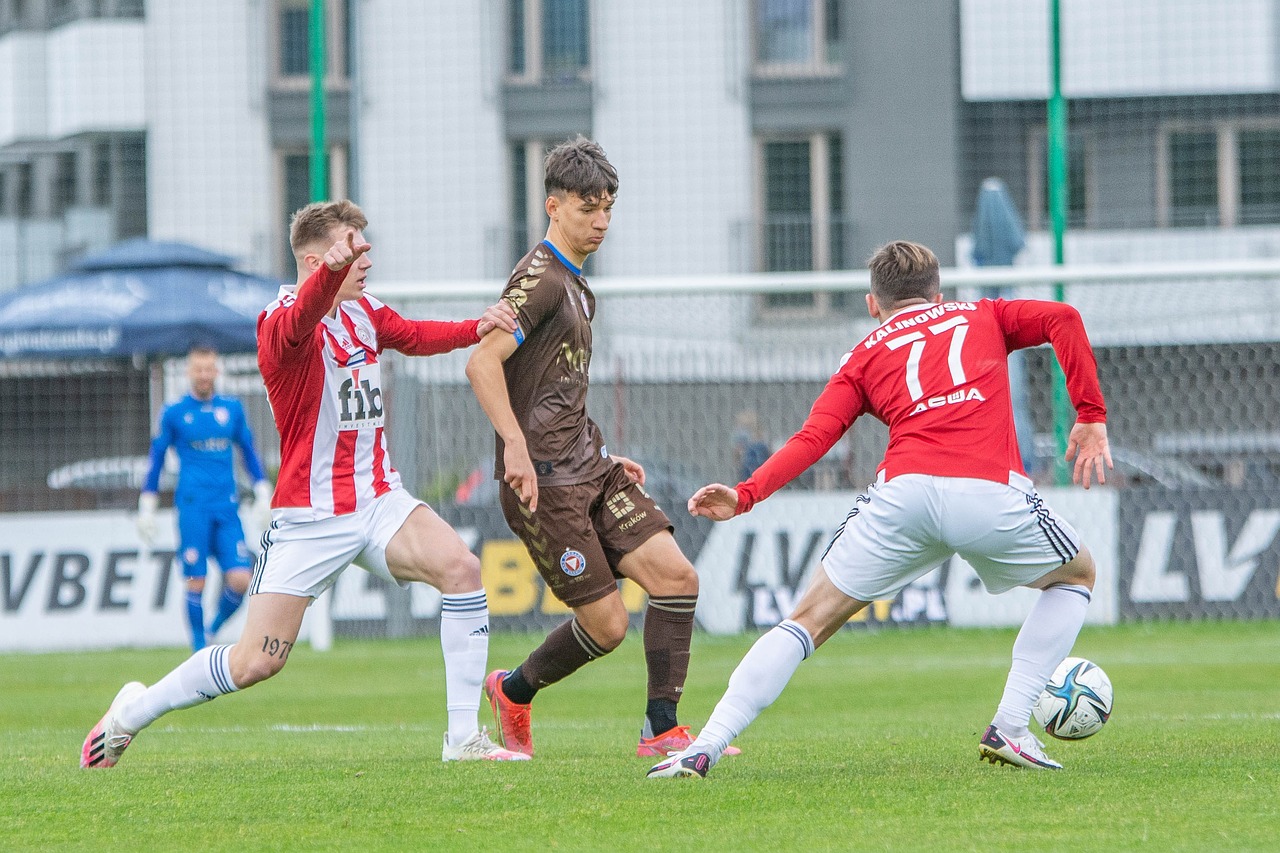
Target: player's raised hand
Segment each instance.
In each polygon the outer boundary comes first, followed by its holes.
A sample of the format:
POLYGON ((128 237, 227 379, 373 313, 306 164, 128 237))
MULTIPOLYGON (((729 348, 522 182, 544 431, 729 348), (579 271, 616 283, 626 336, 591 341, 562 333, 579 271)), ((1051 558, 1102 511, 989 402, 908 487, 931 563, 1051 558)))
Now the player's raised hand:
POLYGON ((715 521, 725 521, 735 516, 738 503, 738 494, 736 489, 716 483, 702 487, 688 500, 688 510, 691 515, 709 518, 715 521))
POLYGON ((1098 484, 1105 484, 1105 471, 1114 468, 1109 448, 1105 423, 1084 423, 1076 422, 1069 435, 1065 458, 1069 463, 1074 457, 1073 483, 1080 484, 1087 490, 1091 484, 1091 478, 1095 473, 1098 484))
POLYGON ((371 249, 371 245, 363 240, 358 244, 355 240, 355 230, 349 230, 344 238, 335 243, 324 255, 323 261, 330 270, 338 271, 348 266, 365 253, 371 249))
POLYGON ((615 454, 610 454, 610 459, 622 464, 625 473, 631 481, 643 486, 645 482, 645 472, 642 466, 638 463, 628 458, 622 457, 615 454))
POLYGON ((518 328, 515 309, 505 300, 500 300, 496 303, 486 308, 479 320, 477 331, 478 336, 483 337, 491 331, 498 329, 514 334, 518 328))

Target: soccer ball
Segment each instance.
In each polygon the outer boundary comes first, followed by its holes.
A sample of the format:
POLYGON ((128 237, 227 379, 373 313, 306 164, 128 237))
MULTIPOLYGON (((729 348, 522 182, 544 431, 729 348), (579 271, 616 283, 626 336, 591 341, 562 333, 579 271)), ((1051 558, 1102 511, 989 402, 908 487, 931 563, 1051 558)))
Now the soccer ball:
POLYGON ((1104 671, 1091 661, 1077 657, 1067 657, 1058 667, 1033 707, 1033 716, 1050 736, 1061 739, 1077 740, 1089 737, 1097 733, 1108 720, 1112 709, 1113 691, 1110 680, 1104 671))

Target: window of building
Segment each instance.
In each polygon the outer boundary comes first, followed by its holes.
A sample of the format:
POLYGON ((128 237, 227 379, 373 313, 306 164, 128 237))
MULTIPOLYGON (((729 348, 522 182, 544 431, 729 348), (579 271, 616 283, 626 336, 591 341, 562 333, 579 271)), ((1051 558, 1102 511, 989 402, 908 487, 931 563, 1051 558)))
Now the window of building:
POLYGON ((104 207, 110 205, 113 197, 112 188, 112 161, 111 146, 109 142, 104 140, 93 144, 93 171, 92 204, 104 207))
POLYGON ((1280 222, 1280 128, 1242 130, 1238 136, 1239 177, 1240 183, 1239 200, 1240 204, 1239 223, 1244 224, 1273 223, 1280 222))
POLYGON ((146 135, 127 133, 115 138, 115 157, 111 166, 116 172, 116 195, 113 206, 117 219, 117 236, 122 239, 134 236, 144 236, 148 233, 147 222, 148 218, 146 164, 147 156, 146 135))
MULTIPOLYGON (((1072 228, 1085 228, 1092 224, 1091 212, 1094 204, 1094 148, 1092 135, 1084 130, 1071 130, 1068 135, 1067 154, 1067 227, 1072 228)), ((1049 230, 1052 226, 1050 205, 1047 142, 1047 130, 1043 126, 1034 131, 1031 143, 1028 147, 1028 227, 1037 230, 1049 230)))
POLYGON ((1170 134, 1168 143, 1169 159, 1169 224, 1177 226, 1210 226, 1219 224, 1219 167, 1217 134, 1213 131, 1185 131, 1170 134))
POLYGON ((53 210, 54 214, 60 214, 77 204, 77 170, 76 155, 71 152, 64 152, 56 155, 56 164, 53 183, 53 210))
POLYGON ((12 215, 16 217, 30 217, 33 213, 34 196, 32 168, 29 163, 21 163, 11 172, 15 185, 14 190, 12 215))
POLYGON ((756 74, 771 76, 795 76, 833 73, 839 69, 842 56, 839 13, 840 0, 754 0, 753 33, 756 74))
MULTIPOLYGON (((291 150, 278 153, 280 214, 279 220, 283 226, 281 245, 281 271, 288 278, 293 278, 295 267, 289 242, 289 224, 292 214, 312 201, 310 171, 310 155, 306 151, 291 150)), ((334 199, 347 197, 347 152, 344 146, 333 146, 328 150, 325 161, 329 187, 328 197, 334 199)))
POLYGON ((1280 223, 1280 119, 1222 121, 1213 125, 1170 125, 1162 129, 1158 149, 1158 222, 1165 226, 1206 227, 1280 223))
POLYGON ((587 79, 590 63, 589 0, 507 0, 507 23, 508 75, 512 81, 532 84, 565 83, 587 79))
POLYGON ((50 24, 55 26, 67 23, 76 19, 77 12, 75 0, 49 0, 48 12, 50 24))
MULTIPOLYGON (((483 261, 485 275, 505 278, 515 264, 545 233, 547 226, 543 164, 550 145, 544 139, 520 139, 507 142, 509 215, 506 222, 489 228, 486 235, 486 256, 483 261)), ((592 267, 599 273, 598 264, 592 267)))
MULTIPOLYGON (((276 74, 278 82, 303 87, 310 76, 310 16, 311 0, 276 0, 275 30, 276 54, 276 74)), ((349 0, 324 0, 326 49, 325 56, 327 83, 348 80, 352 53, 350 17, 351 7, 349 0)))
MULTIPOLYGON (((769 272, 802 271, 821 271, 839 268, 844 264, 843 172, 840 136, 832 134, 816 134, 803 138, 762 139, 758 146, 761 214, 756 228, 756 269, 769 272)), ((819 292, 798 292, 783 294, 769 294, 761 298, 765 307, 772 310, 826 311, 838 307, 831 294, 819 292)))

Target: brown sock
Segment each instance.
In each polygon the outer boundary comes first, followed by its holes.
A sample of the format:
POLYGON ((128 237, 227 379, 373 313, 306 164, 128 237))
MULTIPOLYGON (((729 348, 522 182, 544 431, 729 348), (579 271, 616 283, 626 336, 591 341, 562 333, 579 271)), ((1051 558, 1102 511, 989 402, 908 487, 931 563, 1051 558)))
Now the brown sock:
POLYGON ((675 703, 679 701, 688 670, 697 594, 674 596, 651 596, 646 610, 643 639, 648 675, 648 696, 649 700, 662 699, 675 703))
POLYGON ((588 635, 575 618, 564 623, 553 630, 539 647, 535 649, 521 665, 520 669, 526 681, 536 690, 561 680, 591 661, 606 654, 610 651, 603 648, 588 635))

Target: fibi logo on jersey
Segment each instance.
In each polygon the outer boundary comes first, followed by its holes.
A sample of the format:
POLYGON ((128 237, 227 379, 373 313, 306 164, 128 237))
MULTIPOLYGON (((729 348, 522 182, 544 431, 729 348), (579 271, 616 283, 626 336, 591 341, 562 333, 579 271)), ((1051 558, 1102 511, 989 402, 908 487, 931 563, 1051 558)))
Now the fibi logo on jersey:
POLYGON ((372 379, 367 378, 361 379, 359 370, 352 371, 352 375, 341 383, 338 388, 339 411, 339 430, 357 429, 363 426, 381 426, 384 413, 381 401, 382 393, 379 382, 380 378, 376 363, 365 369, 367 376, 372 375, 372 379))
POLYGON ((582 574, 586 568, 586 560, 584 555, 576 550, 566 549, 560 558, 560 567, 565 574, 571 577, 576 577, 582 574))

